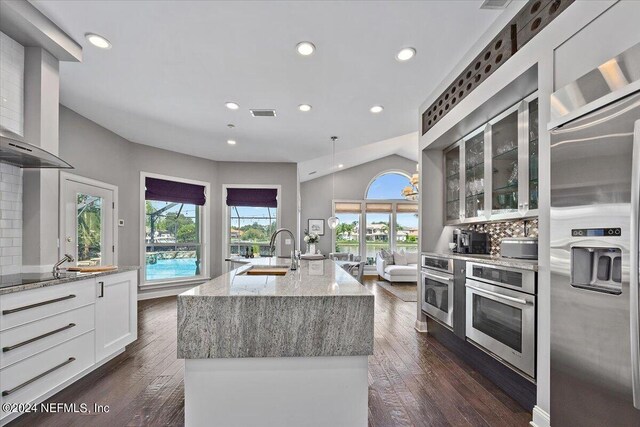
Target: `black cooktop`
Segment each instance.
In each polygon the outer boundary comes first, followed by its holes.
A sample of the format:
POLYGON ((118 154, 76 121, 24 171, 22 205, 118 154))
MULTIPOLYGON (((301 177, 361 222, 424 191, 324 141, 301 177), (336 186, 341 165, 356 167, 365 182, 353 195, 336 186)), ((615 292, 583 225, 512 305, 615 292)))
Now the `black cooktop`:
POLYGON ((41 282, 55 280, 72 277, 76 277, 78 273, 63 272, 57 277, 50 272, 48 273, 22 273, 6 275, 0 275, 0 288, 4 288, 21 285, 41 282))

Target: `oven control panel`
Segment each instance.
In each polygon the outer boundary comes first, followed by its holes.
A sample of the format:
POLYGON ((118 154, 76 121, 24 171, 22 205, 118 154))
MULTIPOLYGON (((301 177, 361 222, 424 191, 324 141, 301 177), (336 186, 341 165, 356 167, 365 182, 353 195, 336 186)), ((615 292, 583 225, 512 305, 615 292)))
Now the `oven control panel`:
POLYGON ((621 236, 621 228, 589 228, 587 229, 572 229, 570 234, 574 237, 614 237, 621 236))

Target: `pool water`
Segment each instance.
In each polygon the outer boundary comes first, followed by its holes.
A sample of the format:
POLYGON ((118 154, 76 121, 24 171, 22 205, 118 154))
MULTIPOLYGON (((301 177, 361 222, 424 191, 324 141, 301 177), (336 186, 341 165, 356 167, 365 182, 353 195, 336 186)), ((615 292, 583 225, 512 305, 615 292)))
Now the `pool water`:
POLYGON ((156 264, 147 264, 145 276, 147 281, 165 279, 191 277, 196 275, 196 258, 183 258, 179 259, 159 259, 156 264))

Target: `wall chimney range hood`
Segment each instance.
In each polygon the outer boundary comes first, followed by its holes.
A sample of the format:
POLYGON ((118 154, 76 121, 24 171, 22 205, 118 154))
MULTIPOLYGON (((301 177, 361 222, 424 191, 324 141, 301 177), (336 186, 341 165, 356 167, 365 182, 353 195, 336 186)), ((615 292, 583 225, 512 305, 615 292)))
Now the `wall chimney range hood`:
POLYGON ((34 145, 24 142, 20 136, 6 131, 0 131, 0 163, 6 163, 23 168, 34 168, 41 169, 46 168, 69 169, 74 169, 72 166, 58 157, 34 145))

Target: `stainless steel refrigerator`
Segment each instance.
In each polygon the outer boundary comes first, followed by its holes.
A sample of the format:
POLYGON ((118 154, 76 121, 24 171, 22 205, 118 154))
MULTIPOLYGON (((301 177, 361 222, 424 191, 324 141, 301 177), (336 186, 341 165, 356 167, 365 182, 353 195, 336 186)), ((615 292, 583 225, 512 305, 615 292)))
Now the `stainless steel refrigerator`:
POLYGON ((553 94, 551 98, 552 118, 558 125, 551 133, 551 426, 640 426, 640 379, 638 323, 638 286, 640 169, 640 43, 553 94))

